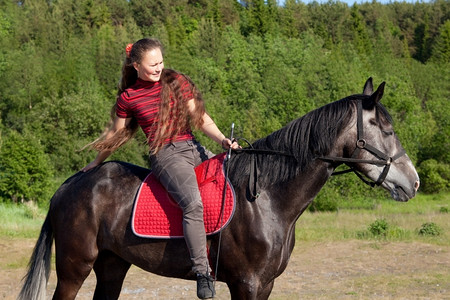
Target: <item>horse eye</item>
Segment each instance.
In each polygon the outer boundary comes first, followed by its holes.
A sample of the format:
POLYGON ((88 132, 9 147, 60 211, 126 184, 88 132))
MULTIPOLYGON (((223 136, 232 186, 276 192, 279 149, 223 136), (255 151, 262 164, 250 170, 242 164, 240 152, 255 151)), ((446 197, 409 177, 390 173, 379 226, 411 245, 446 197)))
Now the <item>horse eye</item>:
POLYGON ((394 132, 392 130, 386 131, 384 130, 382 131, 384 135, 389 136, 393 135, 394 132))

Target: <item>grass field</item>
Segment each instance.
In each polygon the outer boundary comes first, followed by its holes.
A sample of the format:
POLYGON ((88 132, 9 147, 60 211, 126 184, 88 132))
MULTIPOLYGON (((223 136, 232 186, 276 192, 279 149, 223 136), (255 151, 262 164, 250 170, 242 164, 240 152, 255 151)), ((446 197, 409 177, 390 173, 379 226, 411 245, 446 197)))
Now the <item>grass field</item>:
POLYGON ((383 239, 391 241, 418 241, 443 245, 450 245, 450 221, 449 217, 450 203, 450 194, 420 195, 406 203, 397 202, 388 199, 378 201, 378 204, 372 209, 340 209, 336 212, 314 212, 316 213, 305 212, 299 219, 297 223, 296 238, 299 241, 338 241, 350 239, 383 239), (373 234, 370 230, 371 225, 383 219, 387 225, 386 231, 381 234, 373 234), (432 223, 440 230, 437 232, 429 231, 419 235, 419 232, 423 225, 432 223))
MULTIPOLYGON (((449 217, 450 203, 450 194, 420 195, 406 203, 396 202, 392 200, 379 200, 373 209, 340 209, 336 212, 305 212, 299 219, 297 223, 296 236, 297 241, 311 241, 315 242, 326 241, 339 241, 351 239, 385 239, 391 241, 417 241, 445 245, 450 245, 450 221, 449 217), (419 234, 419 231, 425 223, 434 223, 440 231, 426 234, 419 234), (370 230, 371 225, 382 220, 386 223, 385 231, 379 234, 374 234, 370 230)), ((14 238, 37 238, 47 211, 32 205, 9 205, 1 203, 0 208, 0 236, 14 238)))

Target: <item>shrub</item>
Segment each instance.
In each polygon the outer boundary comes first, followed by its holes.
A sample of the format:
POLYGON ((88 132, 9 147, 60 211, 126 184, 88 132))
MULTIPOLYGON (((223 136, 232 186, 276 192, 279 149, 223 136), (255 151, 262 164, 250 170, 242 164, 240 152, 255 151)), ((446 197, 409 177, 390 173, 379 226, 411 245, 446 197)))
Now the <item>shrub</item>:
POLYGON ((435 159, 430 159, 421 163, 418 169, 419 176, 421 180, 421 191, 426 193, 430 193, 445 192, 450 190, 450 180, 449 176, 450 172, 450 165, 442 163, 438 163, 435 159))
POLYGON ((428 236, 437 236, 441 234, 442 233, 442 229, 436 224, 432 222, 429 222, 422 224, 421 228, 418 231, 419 235, 428 236))
POLYGON ((315 212, 319 211, 324 212, 330 212, 337 211, 338 209, 338 202, 336 198, 337 197, 331 197, 328 195, 323 195, 316 197, 309 207, 310 212, 315 212))
POLYGON ((48 200, 48 196, 50 195, 51 181, 53 174, 50 162, 41 145, 37 139, 30 133, 20 134, 15 131, 11 131, 6 137, 0 146, 0 198, 4 201, 19 202, 32 201, 43 202, 43 200, 48 200))
POLYGON ((386 236, 389 228, 389 226, 386 220, 384 219, 378 219, 376 220, 368 226, 368 231, 374 236, 386 236))

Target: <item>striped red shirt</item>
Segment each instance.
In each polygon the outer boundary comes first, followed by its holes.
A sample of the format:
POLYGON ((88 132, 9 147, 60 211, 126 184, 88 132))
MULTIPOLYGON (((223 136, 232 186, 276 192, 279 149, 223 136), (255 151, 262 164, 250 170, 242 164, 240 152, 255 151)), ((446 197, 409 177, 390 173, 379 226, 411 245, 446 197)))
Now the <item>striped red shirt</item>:
MULTIPOLYGON (((146 135, 149 142, 153 142, 156 129, 156 126, 152 126, 155 122, 157 118, 161 100, 160 97, 162 87, 160 82, 155 82, 145 81, 138 78, 135 84, 127 89, 117 98, 116 115, 121 118, 129 118, 134 117, 146 135)), ((184 101, 187 101, 193 98, 193 95, 191 87, 185 77, 180 75, 177 79, 181 81, 181 89, 184 101)), ((190 128, 187 128, 171 140, 167 140, 166 143, 176 141, 192 140, 194 137, 190 128)), ((173 103, 172 99, 171 106, 173 103)))

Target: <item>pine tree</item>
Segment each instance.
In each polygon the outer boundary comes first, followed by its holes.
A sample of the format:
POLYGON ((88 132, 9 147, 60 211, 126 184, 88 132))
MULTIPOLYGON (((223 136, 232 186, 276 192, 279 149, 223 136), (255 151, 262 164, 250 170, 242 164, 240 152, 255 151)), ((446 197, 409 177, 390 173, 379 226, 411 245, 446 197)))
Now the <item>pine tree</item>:
POLYGON ((440 30, 439 35, 433 47, 432 53, 433 60, 437 62, 448 63, 450 63, 450 20, 448 20, 441 26, 440 30))

